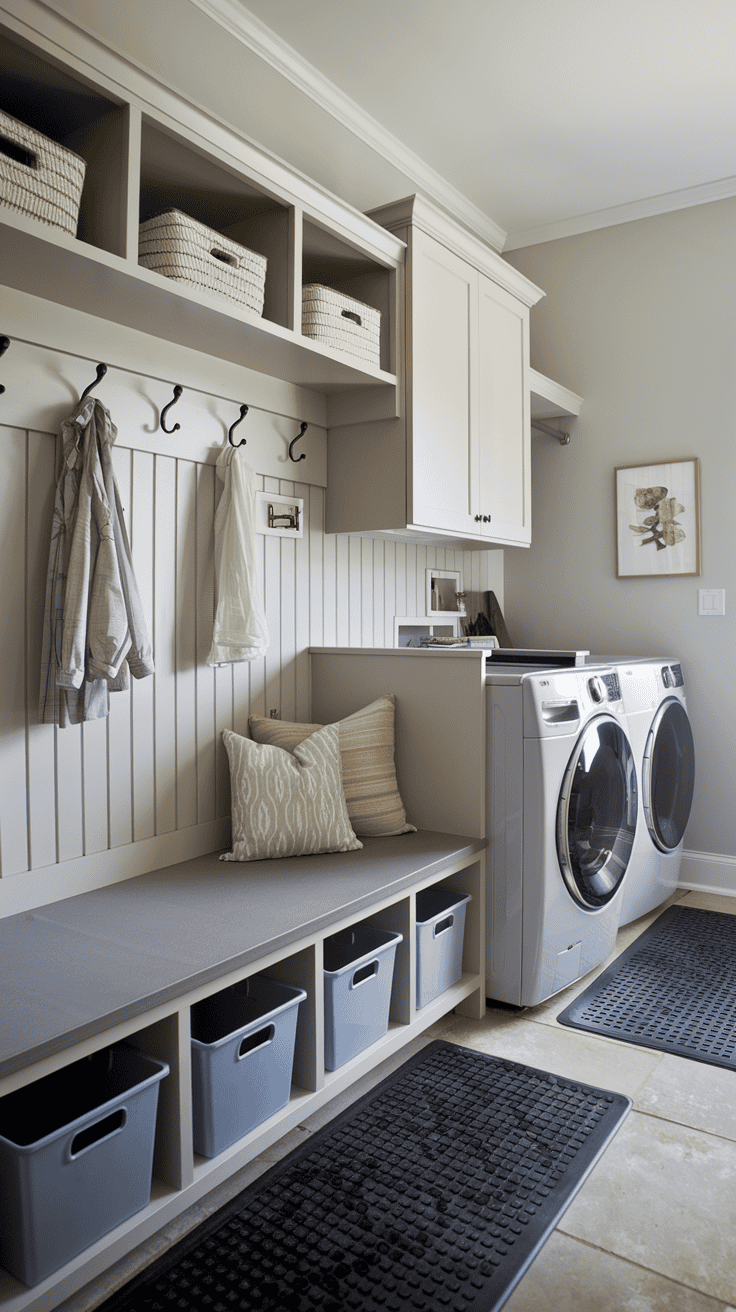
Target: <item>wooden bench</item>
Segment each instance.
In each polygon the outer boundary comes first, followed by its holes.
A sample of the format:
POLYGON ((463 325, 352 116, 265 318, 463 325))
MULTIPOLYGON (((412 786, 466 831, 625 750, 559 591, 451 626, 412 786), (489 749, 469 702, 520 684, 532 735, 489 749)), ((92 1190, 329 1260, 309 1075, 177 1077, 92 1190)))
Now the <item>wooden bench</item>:
POLYGON ((0 1270, 0 1312, 51 1309, 141 1243, 306 1118, 452 1009, 477 1019, 485 1012, 484 922, 485 914, 484 840, 426 831, 364 840, 362 851, 243 864, 220 861, 214 853, 0 920, 0 1096, 122 1039, 169 1064, 171 1074, 160 1084, 151 1204, 32 1290, 0 1270), (299 1007, 292 1090, 289 1104, 215 1159, 195 1156, 192 1144, 190 1013, 192 1004, 258 972, 305 989, 308 997, 299 1007), (396 957, 389 1027, 385 1036, 333 1073, 324 1069, 323 977, 322 946, 325 937, 358 922, 403 933, 396 957), (446 882, 453 890, 473 896, 467 908, 461 980, 421 1010, 416 1009, 416 892, 446 882))

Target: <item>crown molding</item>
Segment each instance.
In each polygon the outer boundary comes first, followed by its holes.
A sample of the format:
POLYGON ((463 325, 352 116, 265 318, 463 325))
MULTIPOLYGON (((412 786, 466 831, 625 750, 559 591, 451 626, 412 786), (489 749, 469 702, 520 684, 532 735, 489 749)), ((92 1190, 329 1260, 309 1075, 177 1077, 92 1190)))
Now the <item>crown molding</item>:
POLYGON ((545 295, 544 291, 519 272, 498 253, 457 223, 454 218, 425 196, 413 195, 366 212, 367 217, 392 231, 403 232, 410 223, 453 251, 529 307, 535 304, 545 295))
POLYGON ((736 177, 730 177, 719 181, 707 183, 586 214, 508 235, 503 248, 504 252, 519 249, 637 220, 736 196, 736 177))
POLYGON ((303 57, 236 0, 189 0, 202 12, 288 81, 377 154, 499 253, 504 247, 506 233, 481 210, 385 128, 303 57))

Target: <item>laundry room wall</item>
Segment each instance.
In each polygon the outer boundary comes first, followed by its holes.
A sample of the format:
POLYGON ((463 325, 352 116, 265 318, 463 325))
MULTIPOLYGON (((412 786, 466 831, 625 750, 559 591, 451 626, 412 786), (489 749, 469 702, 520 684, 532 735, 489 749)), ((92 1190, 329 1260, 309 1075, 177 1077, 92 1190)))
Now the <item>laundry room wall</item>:
POLYGON ((220 733, 227 727, 245 734, 250 713, 309 719, 309 645, 392 646, 395 617, 425 614, 425 570, 429 565, 462 571, 466 590, 502 592, 502 552, 472 552, 325 533, 325 458, 324 397, 207 356, 6 288, 3 327, 12 340, 2 362, 0 445, 0 550, 3 564, 0 656, 0 915, 25 909, 228 844, 230 802, 228 768, 220 733), (37 723, 41 633, 60 424, 102 360, 111 366, 96 390, 119 429, 113 459, 131 538, 136 575, 153 636, 156 674, 112 695, 110 718, 64 729, 37 723), (270 643, 264 659, 215 669, 207 665, 214 611, 213 524, 219 489, 214 463, 243 401, 252 407, 233 439, 246 438, 259 489, 304 501, 303 537, 295 539, 258 535, 256 544, 270 643), (165 422, 181 428, 171 435, 158 429, 159 414, 177 382, 185 391, 165 422), (300 445, 307 457, 297 465, 288 460, 288 444, 304 418, 311 423, 300 445))
POLYGON ((530 551, 506 551, 506 619, 515 643, 585 647, 600 653, 681 657, 697 758, 696 792, 685 840, 683 881, 736 893, 736 810, 732 800, 736 771, 736 699, 732 679, 736 632, 736 455, 735 428, 736 200, 727 199, 510 252, 507 260, 547 292, 531 313, 532 365, 584 396, 568 447, 533 433, 533 541, 530 551), (614 498, 615 467, 698 456, 701 474, 702 576, 649 579, 616 577, 614 498), (698 588, 726 588, 726 616, 706 619, 698 616, 698 588))

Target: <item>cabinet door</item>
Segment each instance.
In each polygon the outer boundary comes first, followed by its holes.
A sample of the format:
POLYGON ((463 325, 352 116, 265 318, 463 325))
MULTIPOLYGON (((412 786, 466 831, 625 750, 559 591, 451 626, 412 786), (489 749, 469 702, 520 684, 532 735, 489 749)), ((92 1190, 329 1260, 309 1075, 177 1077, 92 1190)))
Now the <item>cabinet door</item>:
POLYGON ((416 227, 411 233, 409 319, 410 375, 407 381, 409 438, 408 465, 408 521, 418 525, 477 535, 480 528, 474 519, 478 494, 478 433, 476 352, 479 272, 416 227))
POLYGON ((529 313, 526 307, 487 277, 479 274, 479 507, 482 533, 495 541, 529 545, 531 541, 530 402, 527 376, 529 353, 529 313))

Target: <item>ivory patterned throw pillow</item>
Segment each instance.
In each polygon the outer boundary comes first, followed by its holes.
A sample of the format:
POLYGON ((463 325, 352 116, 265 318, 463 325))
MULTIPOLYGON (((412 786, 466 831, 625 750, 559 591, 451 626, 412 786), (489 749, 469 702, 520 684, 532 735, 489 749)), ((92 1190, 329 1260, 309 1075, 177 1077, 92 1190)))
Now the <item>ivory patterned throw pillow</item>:
POLYGON ((359 849, 364 845, 356 838, 348 815, 342 784, 338 728, 334 725, 321 728, 291 752, 277 746, 258 744, 230 730, 222 731, 229 761, 231 789, 232 851, 221 856, 222 860, 245 861, 359 849))
MULTIPOLYGON (((384 836, 416 831, 416 827, 408 823, 396 777, 394 751, 395 696, 387 694, 338 722, 343 785, 349 817, 356 834, 363 836, 384 836)), ((299 744, 321 729, 322 725, 288 722, 253 716, 248 720, 251 733, 255 742, 274 744, 293 752, 299 744)))

